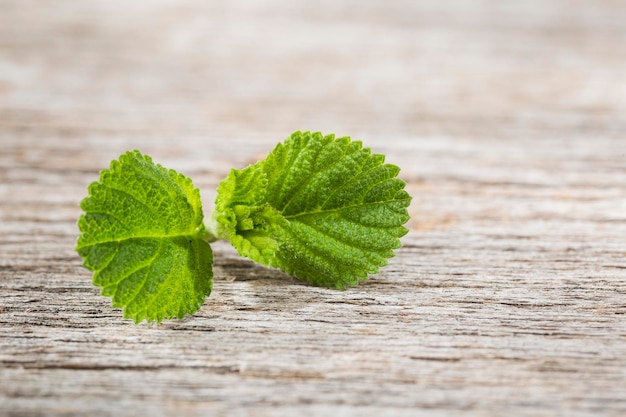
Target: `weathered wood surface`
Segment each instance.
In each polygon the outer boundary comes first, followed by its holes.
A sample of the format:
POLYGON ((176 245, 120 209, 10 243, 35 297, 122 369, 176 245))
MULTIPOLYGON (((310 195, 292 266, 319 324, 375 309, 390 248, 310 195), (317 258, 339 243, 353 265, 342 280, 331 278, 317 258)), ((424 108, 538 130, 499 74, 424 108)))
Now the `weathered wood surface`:
POLYGON ((512 415, 617 416, 626 414, 626 24, 626 3, 619 1, 298 2, 58 1, 0 0, 0 416, 147 415, 405 416, 422 415, 508 416, 512 415), (97 291, 73 250, 77 234, 78 203, 98 171, 127 149, 138 148, 193 178, 210 209, 216 186, 231 166, 240 167, 260 157, 296 128, 353 135, 403 168, 402 174, 413 197, 411 226, 403 247, 385 270, 362 285, 343 292, 306 286, 288 276, 242 261, 227 244, 215 244, 216 274, 213 294, 194 317, 155 325, 129 323, 97 291))

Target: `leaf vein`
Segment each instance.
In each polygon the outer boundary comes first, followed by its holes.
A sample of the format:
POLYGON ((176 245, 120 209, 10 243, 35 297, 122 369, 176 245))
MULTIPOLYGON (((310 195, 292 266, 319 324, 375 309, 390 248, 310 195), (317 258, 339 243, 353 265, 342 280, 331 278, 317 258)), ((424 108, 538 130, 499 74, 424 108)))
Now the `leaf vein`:
POLYGON ((137 297, 143 290, 148 279, 149 273, 150 275, 150 270, 155 259, 160 255, 162 247, 160 243, 159 248, 151 258, 149 262, 142 267, 133 272, 137 272, 144 268, 147 268, 147 271, 143 279, 141 284, 138 289, 129 301, 125 303, 127 308, 134 302, 137 297))
MULTIPOLYGON (((346 158, 360 151, 359 149, 354 149, 351 153, 347 153, 349 147, 347 145, 343 150, 342 156, 336 160, 331 164, 321 170, 317 171, 313 171, 304 179, 297 186, 298 190, 294 193, 291 196, 287 202, 283 207, 282 212, 287 211, 288 206, 294 201, 296 197, 300 195, 304 190, 312 178, 320 176, 335 167, 339 164, 346 161, 346 158)), ((316 153, 314 165, 318 161, 319 155, 323 149, 321 149, 316 153)), ((354 175, 358 175, 358 173, 354 175)))
POLYGON ((344 206, 336 208, 314 211, 305 212, 292 215, 288 215, 284 216, 285 219, 294 221, 300 217, 330 213, 339 212, 357 208, 361 208, 369 206, 381 205, 385 205, 392 202, 406 202, 408 199, 394 199, 392 200, 388 200, 376 202, 365 203, 361 203, 349 206, 344 206))

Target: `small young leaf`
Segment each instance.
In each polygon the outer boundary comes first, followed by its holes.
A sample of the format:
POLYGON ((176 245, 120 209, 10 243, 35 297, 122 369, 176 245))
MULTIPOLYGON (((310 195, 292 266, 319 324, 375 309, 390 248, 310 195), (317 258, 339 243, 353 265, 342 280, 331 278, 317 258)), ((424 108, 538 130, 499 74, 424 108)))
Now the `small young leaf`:
POLYGON ((150 157, 134 150, 111 162, 110 169, 101 172, 100 181, 90 184, 89 195, 80 203, 84 213, 77 223, 81 232, 76 249, 83 259, 84 266, 94 271, 93 284, 102 287, 102 294, 112 297, 113 307, 123 307, 124 316, 138 322, 143 320, 160 322, 165 318, 182 317, 198 310, 211 290, 212 280, 212 251, 204 240, 205 232, 199 192, 187 177, 153 163, 150 157))
POLYGON ((401 246, 399 238, 408 232, 403 225, 409 218, 407 208, 412 198, 404 190, 405 183, 396 177, 400 168, 384 163, 384 155, 372 154, 357 141, 352 141, 347 137, 335 139, 334 135, 323 136, 319 133, 295 132, 284 143, 277 146, 266 159, 241 170, 232 170, 227 178, 220 184, 211 226, 215 235, 229 240, 241 255, 268 266, 273 266, 315 285, 343 288, 348 285, 354 285, 387 264, 387 258, 394 256, 393 250, 401 246))

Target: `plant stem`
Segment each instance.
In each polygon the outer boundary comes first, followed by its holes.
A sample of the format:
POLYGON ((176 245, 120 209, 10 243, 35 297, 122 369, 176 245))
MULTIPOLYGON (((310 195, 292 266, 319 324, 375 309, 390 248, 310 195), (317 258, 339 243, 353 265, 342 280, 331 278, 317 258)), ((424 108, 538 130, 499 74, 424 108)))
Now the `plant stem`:
POLYGON ((214 242, 220 240, 228 240, 228 236, 224 235, 225 234, 220 233, 221 229, 220 224, 214 220, 213 216, 209 216, 208 221, 205 223, 203 232, 201 236, 203 239, 209 243, 214 242))
POLYGON ((220 240, 217 236, 213 235, 212 233, 205 229, 205 232, 200 237, 208 243, 211 243, 220 240))

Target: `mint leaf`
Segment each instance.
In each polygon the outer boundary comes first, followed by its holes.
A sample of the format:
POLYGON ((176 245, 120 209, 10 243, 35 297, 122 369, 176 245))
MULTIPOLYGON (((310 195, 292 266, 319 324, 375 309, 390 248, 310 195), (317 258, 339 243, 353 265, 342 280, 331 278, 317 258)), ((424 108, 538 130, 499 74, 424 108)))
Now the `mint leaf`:
POLYGON ((102 287, 102 294, 112 297, 113 307, 123 307, 124 316, 138 322, 143 320, 160 322, 165 318, 181 318, 198 310, 211 290, 212 280, 212 250, 203 239, 206 235, 199 192, 188 177, 153 163, 150 157, 136 151, 128 152, 111 162, 110 169, 100 172, 100 181, 90 184, 89 195, 80 203, 84 213, 77 222, 81 233, 76 249, 83 259, 84 266, 93 271, 93 284, 102 287))
POLYGON ((384 155, 373 154, 358 141, 352 141, 347 137, 335 139, 334 135, 323 136, 319 133, 295 132, 284 143, 277 146, 266 159, 241 170, 232 170, 227 178, 220 184, 211 223, 211 229, 217 237, 228 239, 240 254, 264 265, 275 267, 315 285, 342 288, 356 284, 379 270, 401 245, 399 239, 408 231, 403 225, 409 218, 407 208, 411 199, 404 189, 405 183, 396 177, 400 168, 384 163, 384 155))
POLYGON ((230 241, 240 254, 264 265, 270 265, 278 248, 279 244, 269 231, 274 229, 274 235, 280 232, 279 224, 285 223, 283 217, 269 205, 265 203, 267 181, 260 162, 243 170, 232 169, 227 179, 221 182, 218 188, 218 195, 212 217, 211 229, 217 237, 230 241))

